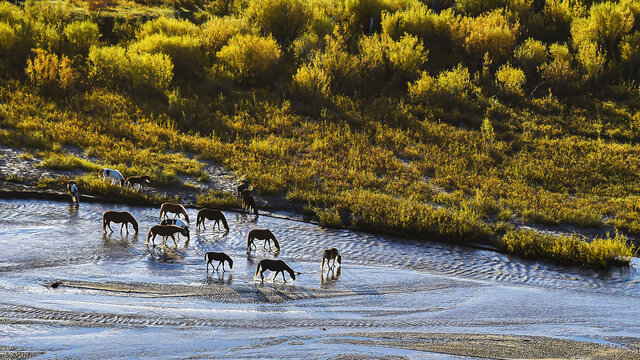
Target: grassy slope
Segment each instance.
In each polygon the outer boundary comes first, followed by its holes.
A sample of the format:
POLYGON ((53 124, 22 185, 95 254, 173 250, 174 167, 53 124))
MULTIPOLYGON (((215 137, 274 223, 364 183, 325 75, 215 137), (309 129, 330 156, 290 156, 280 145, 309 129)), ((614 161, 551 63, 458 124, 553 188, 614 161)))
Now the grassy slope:
MULTIPOLYGON (((215 91, 201 92, 182 83, 182 117, 162 98, 154 99, 97 87, 83 89, 61 100, 40 94, 21 79, 6 81, 0 89, 0 140, 5 143, 42 149, 50 166, 68 166, 92 169, 94 165, 60 159, 59 144, 78 146, 107 165, 132 173, 150 173, 161 185, 176 182, 176 174, 203 175, 199 163, 182 154, 192 152, 203 158, 221 162, 238 174, 247 177, 259 192, 280 194, 290 200, 309 204, 325 225, 350 226, 373 231, 454 242, 485 242, 513 253, 588 266, 606 266, 628 261, 634 250, 626 245, 625 236, 585 243, 575 236, 556 237, 517 230, 511 224, 532 223, 614 227, 632 234, 640 233, 636 194, 640 188, 640 147, 636 146, 638 113, 634 102, 617 100, 615 88, 608 98, 561 101, 553 96, 513 101, 497 97, 477 99, 491 105, 464 109, 435 109, 406 102, 402 96, 351 97, 334 95, 320 111, 279 91, 217 85, 215 91), (489 119, 494 131, 491 135, 479 129, 483 118, 489 119), (194 121, 184 117, 185 111, 196 115, 194 121), (206 136, 192 132, 200 128, 206 136)), ((114 191, 94 184, 87 179, 83 185, 100 194, 114 191)))

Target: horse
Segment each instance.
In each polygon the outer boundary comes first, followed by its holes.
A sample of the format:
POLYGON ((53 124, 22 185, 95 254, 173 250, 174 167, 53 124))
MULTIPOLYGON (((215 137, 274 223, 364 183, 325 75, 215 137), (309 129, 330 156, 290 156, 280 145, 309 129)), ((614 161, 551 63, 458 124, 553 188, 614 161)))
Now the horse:
POLYGON ((242 191, 242 199, 243 211, 250 211, 250 209, 253 209, 253 213, 258 216, 258 209, 257 209, 255 200, 250 190, 246 189, 242 191))
POLYGON ((327 264, 329 268, 329 269, 333 269, 335 266, 336 258, 339 265, 341 265, 341 256, 337 248, 331 248, 329 249, 325 249, 322 254, 322 259, 321 270, 322 272, 325 262, 325 260, 327 260, 327 264), (330 266, 329 267, 329 263, 332 259, 334 263, 330 266))
POLYGON ((146 175, 142 176, 133 176, 126 178, 125 183, 126 185, 131 187, 135 189, 134 186, 138 184, 138 191, 142 189, 144 183, 149 184, 150 184, 150 176, 146 175))
POLYGON ((227 255, 221 252, 208 252, 204 254, 204 259, 206 263, 207 261, 207 273, 208 271, 208 267, 210 263, 213 267, 212 261, 219 261, 218 266, 214 269, 217 271, 221 263, 223 268, 223 272, 225 271, 224 264, 226 260, 229 264, 230 269, 232 269, 233 263, 232 259, 227 255))
POLYGON ((124 211, 107 211, 103 213, 103 233, 106 233, 107 226, 112 233, 113 231, 110 226, 110 222, 118 223, 122 223, 120 231, 122 232, 122 228, 126 225, 126 231, 128 235, 128 224, 131 223, 136 233, 138 233, 138 224, 136 220, 131 213, 124 211))
POLYGON ((125 179, 123 175, 117 170, 106 168, 104 168, 98 171, 98 177, 102 177, 104 182, 107 178, 111 178, 111 184, 113 185, 115 180, 120 182, 120 186, 124 187, 125 179))
POLYGON ((163 219, 160 223, 160 225, 174 225, 179 226, 183 228, 187 228, 188 226, 189 225, 179 219, 163 219))
POLYGON ((217 223, 219 229, 221 229, 220 222, 222 222, 222 224, 227 231, 230 230, 226 219, 224 215, 221 211, 207 208, 199 210, 197 217, 197 228, 199 229, 201 223, 204 229, 206 229, 205 223, 205 219, 212 220, 214 221, 213 227, 215 230, 215 226, 217 223))
POLYGON ((149 230, 147 238, 146 245, 148 245, 150 239, 155 246, 155 237, 158 235, 162 236, 165 244, 167 238, 171 237, 175 245, 177 245, 175 234, 181 234, 187 237, 187 242, 190 238, 188 228, 183 228, 179 226, 175 225, 154 225, 149 230))
POLYGON ((70 195, 71 195, 72 201, 74 203, 79 206, 79 191, 77 185, 74 180, 69 180, 67 183, 67 190, 70 195))
POLYGON ((279 252, 280 250, 280 246, 274 234, 270 230, 266 229, 256 229, 249 231, 247 238, 247 251, 251 251, 251 246, 255 247, 254 240, 256 239, 261 240, 265 240, 263 247, 266 249, 267 242, 269 245, 269 252, 271 249, 271 241, 273 241, 274 245, 279 252))
POLYGON ((295 280, 295 274, 292 268, 289 267, 284 261, 278 260, 264 259, 259 262, 255 273, 254 278, 258 275, 259 271, 260 273, 262 283, 264 279, 263 273, 267 270, 275 271, 275 276, 274 274, 273 281, 276 278, 278 273, 282 273, 283 279, 285 283, 286 281, 284 271, 287 271, 292 279, 295 280), (263 269, 260 271, 261 267, 263 269))
POLYGON ((164 216, 168 217, 167 213, 172 213, 177 214, 173 217, 175 218, 180 214, 184 215, 186 221, 190 223, 189 218, 186 210, 183 205, 172 203, 163 203, 161 206, 160 216, 158 217, 162 218, 164 214, 164 216))
POLYGON ((249 188, 249 181, 245 179, 241 180, 240 179, 240 184, 238 185, 236 189, 238 197, 239 196, 241 196, 242 192, 247 189, 249 188))

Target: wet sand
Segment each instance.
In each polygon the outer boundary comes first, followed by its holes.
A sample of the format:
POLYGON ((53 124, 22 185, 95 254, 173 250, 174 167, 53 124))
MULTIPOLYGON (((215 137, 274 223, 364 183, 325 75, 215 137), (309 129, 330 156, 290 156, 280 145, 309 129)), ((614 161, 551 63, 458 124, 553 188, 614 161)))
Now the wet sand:
POLYGON ((557 266, 477 249, 374 235, 344 230, 327 230, 311 224, 262 216, 256 218, 225 212, 231 228, 230 232, 192 229, 190 242, 181 239, 178 245, 144 246, 146 229, 157 222, 158 209, 108 204, 83 204, 76 210, 61 202, 34 200, 0 201, 0 249, 0 358, 120 358, 204 359, 221 358, 432 359, 633 359, 640 358, 640 277, 635 259, 631 268, 599 271, 557 266), (100 214, 107 209, 132 211, 140 223, 141 234, 101 234, 100 214), (295 281, 273 280, 270 272, 263 283, 252 278, 260 258, 282 258, 299 273, 295 281), (271 228, 283 248, 277 256, 260 248, 247 255, 246 233, 253 228, 271 228), (234 259, 233 270, 207 272, 202 257, 205 251, 224 251, 234 259), (341 270, 320 275, 320 256, 322 249, 332 246, 340 248, 344 258, 341 270))

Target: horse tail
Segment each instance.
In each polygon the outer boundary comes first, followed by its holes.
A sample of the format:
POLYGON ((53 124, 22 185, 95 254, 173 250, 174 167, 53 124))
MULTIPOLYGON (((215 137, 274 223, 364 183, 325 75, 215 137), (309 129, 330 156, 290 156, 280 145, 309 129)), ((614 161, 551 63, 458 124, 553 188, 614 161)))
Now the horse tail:
POLYGON ((152 229, 149 229, 149 231, 147 237, 146 243, 148 244, 149 241, 152 235, 152 229))
POLYGON ((255 274, 254 275, 254 279, 257 276, 262 265, 262 261, 260 262, 259 262, 257 267, 256 270, 255 274))
POLYGON ((205 253, 204 256, 204 261, 207 262, 208 253, 205 253))
POLYGON ((254 201, 252 205, 253 209, 254 215, 258 215, 258 210, 256 206, 255 201, 254 201))
POLYGON ((161 207, 160 216, 159 214, 159 219, 161 219, 163 215, 163 214, 165 211, 164 205, 162 205, 161 207))
POLYGON ((103 219, 102 224, 103 222, 102 227, 103 233, 106 233, 106 226, 107 220, 105 214, 103 214, 103 219))
POLYGON ((224 215, 221 212, 221 216, 220 220, 222 221, 223 225, 227 231, 228 229, 229 231, 229 227, 226 219, 224 215))
POLYGON ((321 268, 322 269, 323 269, 325 262, 326 257, 325 256, 325 252, 323 251, 322 259, 321 268))

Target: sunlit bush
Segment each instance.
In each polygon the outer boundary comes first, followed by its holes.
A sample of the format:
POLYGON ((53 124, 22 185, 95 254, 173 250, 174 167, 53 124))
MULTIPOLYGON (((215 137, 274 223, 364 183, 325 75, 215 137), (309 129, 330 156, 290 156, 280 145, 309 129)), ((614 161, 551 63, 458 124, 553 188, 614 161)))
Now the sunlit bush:
POLYGON ((421 41, 411 35, 406 35, 397 41, 393 41, 388 35, 383 34, 362 38, 359 43, 359 53, 362 64, 362 72, 368 74, 372 81, 383 81, 389 79, 395 80, 404 83, 415 78, 422 66, 427 61, 427 52, 425 52, 421 41))
POLYGON ((74 75, 70 60, 65 56, 58 57, 56 54, 49 53, 39 49, 35 51, 35 58, 27 60, 26 74, 33 85, 39 89, 44 91, 53 93, 57 90, 69 90, 74 84, 74 75))
POLYGON ((451 70, 441 72, 436 79, 424 72, 421 78, 409 85, 409 94, 414 101, 423 102, 428 104, 447 105, 453 105, 457 103, 463 104, 467 102, 475 87, 472 82, 468 69, 460 64, 457 67, 451 70))
POLYGON ((571 28, 571 32, 574 46, 577 48, 584 42, 595 42, 602 46, 607 50, 614 50, 620 40, 633 29, 634 23, 634 17, 630 8, 624 5, 606 1, 591 6, 588 18, 580 18, 573 21, 571 28))
POLYGON ((540 41, 529 38, 522 43, 514 52, 514 56, 522 68, 525 72, 527 76, 534 77, 536 74, 538 67, 547 61, 548 55, 547 46, 540 41))
POLYGON ((85 54, 89 51, 90 47, 97 44, 100 34, 97 24, 90 21, 77 21, 69 24, 64 28, 64 33, 72 51, 85 54))
POLYGON ((576 57, 577 60, 580 64, 585 72, 586 78, 596 80, 599 78, 604 69, 606 61, 606 52, 604 52, 596 42, 586 41, 579 45, 578 51, 576 57))
POLYGON ((161 53, 169 56, 173 62, 175 75, 181 78, 192 78, 200 72, 204 70, 204 68, 208 63, 208 59, 202 48, 199 38, 188 36, 170 36, 160 33, 156 33, 145 37, 132 45, 131 49, 142 53, 157 54, 161 53))
POLYGON ((516 39, 519 33, 519 23, 510 21, 501 8, 496 10, 479 16, 475 18, 471 17, 463 17, 455 28, 452 35, 458 44, 477 60, 481 59, 487 52, 492 60, 497 61, 511 55, 516 44, 516 39))
POLYGON ((293 77, 293 93, 297 96, 305 97, 311 99, 315 102, 328 96, 330 91, 330 79, 322 70, 315 66, 311 65, 302 65, 293 77))
POLYGON ((539 70, 541 77, 547 81, 550 86, 561 93, 571 90, 575 86, 578 79, 578 74, 571 64, 573 57, 569 51, 568 47, 564 44, 552 44, 549 48, 552 60, 540 66, 539 70))
POLYGON ((406 33, 416 36, 423 40, 425 46, 432 51, 444 47, 450 46, 451 40, 451 27, 457 20, 452 10, 446 10, 439 13, 435 13, 426 5, 422 3, 418 3, 408 8, 391 13, 385 12, 382 16, 382 28, 384 33, 397 40, 406 33))
POLYGON ((526 80, 524 72, 520 69, 512 67, 507 64, 502 66, 497 70, 495 75, 496 81, 500 89, 508 95, 523 96, 523 86, 526 80))
POLYGON ((198 33, 198 29, 196 25, 187 20, 174 19, 165 17, 160 17, 153 20, 145 22, 138 31, 137 36, 139 39, 156 34, 162 34, 168 36, 196 36, 198 33))
POLYGON ((307 27, 312 15, 306 1, 302 0, 252 0, 247 10, 247 16, 251 22, 256 24, 262 31, 264 35, 271 35, 285 48, 304 31, 305 27, 307 27))
POLYGON ((622 38, 620 45, 620 58, 622 62, 630 73, 636 73, 637 75, 638 68, 640 65, 640 32, 637 31, 622 38))
MULTIPOLYGON (((2 2, 0 6, 0 60, 6 61, 9 68, 4 70, 16 70, 23 71, 25 62, 30 54, 34 42, 32 25, 18 7, 8 2, 2 2)), ((0 61, 0 70, 3 66, 0 61)))
POLYGON ((115 46, 111 47, 97 47, 93 46, 90 50, 88 57, 89 65, 89 74, 92 79, 105 86, 115 89, 144 89, 158 92, 162 92, 168 88, 173 76, 173 65, 168 57, 163 54, 150 54, 140 53, 115 46))
POLYGON ((254 35, 236 35, 218 52, 217 56, 234 76, 238 80, 242 82, 249 82, 257 84, 272 78, 276 75, 281 55, 281 51, 275 39, 254 35))
POLYGON ((331 79, 331 87, 332 91, 344 93, 349 93, 358 88, 361 78, 360 73, 361 69, 357 58, 353 55, 347 52, 343 44, 336 40, 331 39, 323 52, 317 54, 314 60, 315 65, 321 68, 331 79))
POLYGON ((229 39, 238 34, 248 34, 250 30, 249 24, 245 18, 224 17, 214 17, 203 25, 202 24, 200 36, 203 46, 209 54, 214 54, 227 44, 229 39))

